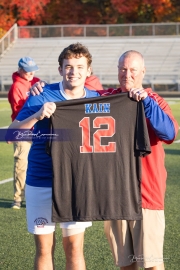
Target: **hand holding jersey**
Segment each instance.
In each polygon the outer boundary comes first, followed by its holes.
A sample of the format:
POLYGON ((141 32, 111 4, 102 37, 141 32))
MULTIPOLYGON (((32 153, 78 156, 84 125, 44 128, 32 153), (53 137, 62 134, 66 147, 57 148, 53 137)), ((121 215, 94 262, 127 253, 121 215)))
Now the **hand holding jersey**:
POLYGON ((139 89, 140 88, 136 89, 136 87, 134 90, 134 88, 130 90, 129 93, 129 97, 132 98, 137 101, 144 100, 148 95, 147 93, 143 88, 139 89))
POLYGON ((43 117, 50 118, 53 113, 55 112, 56 108, 56 104, 53 102, 46 102, 36 114, 37 121, 38 120, 42 120, 45 118, 43 117))
MULTIPOLYGON (((9 129, 30 129, 38 122, 36 121, 43 120, 45 118, 50 118, 52 114, 53 114, 56 109, 56 106, 54 102, 47 102, 36 112, 35 112, 25 119, 21 121, 18 121, 16 118, 9 127, 9 129)), ((10 143, 9 141, 8 143, 10 143)))

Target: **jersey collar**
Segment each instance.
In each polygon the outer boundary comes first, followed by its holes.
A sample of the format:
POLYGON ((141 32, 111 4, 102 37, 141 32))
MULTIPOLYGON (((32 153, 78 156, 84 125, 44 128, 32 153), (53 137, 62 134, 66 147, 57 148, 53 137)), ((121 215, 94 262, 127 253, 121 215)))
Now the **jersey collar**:
MULTIPOLYGON (((59 83, 59 87, 61 95, 67 100, 71 100, 72 98, 69 97, 65 92, 63 86, 63 81, 62 81, 60 82, 59 83)), ((80 97, 82 98, 86 98, 87 94, 86 90, 84 87, 84 92, 85 92, 84 96, 80 97)))

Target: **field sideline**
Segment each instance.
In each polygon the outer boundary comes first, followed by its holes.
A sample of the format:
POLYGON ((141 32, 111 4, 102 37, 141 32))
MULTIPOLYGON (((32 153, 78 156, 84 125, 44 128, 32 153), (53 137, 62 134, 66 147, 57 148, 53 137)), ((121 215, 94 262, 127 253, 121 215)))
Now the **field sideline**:
MULTIPOLYGON (((14 210, 10 208, 12 202, 13 192, 13 184, 12 180, 3 183, 4 180, 12 179, 13 163, 13 145, 8 145, 4 142, 0 142, 0 221, 0 270, 33 270, 34 247, 33 238, 27 231, 26 227, 25 210, 25 202, 21 210, 14 210)), ((166 270, 179 270, 179 263, 180 237, 180 214, 179 214, 180 198, 180 131, 174 144, 164 146, 166 154, 166 167, 168 172, 167 189, 165 203, 166 227, 164 254, 166 270)), ((120 269, 113 265, 113 261, 108 244, 103 232, 103 222, 93 222, 93 226, 86 230, 85 239, 85 255, 87 266, 87 270, 111 270, 120 269)), ((57 245, 55 255, 55 260, 56 270, 61 270, 65 269, 65 259, 62 247, 62 238, 60 229, 58 228, 56 233, 57 245)), ((9 125, 11 121, 10 116, 11 111, 8 103, 6 99, 0 100, 0 127, 4 127, 9 125)), ((169 99, 168 102, 174 114, 180 125, 180 99, 169 99)))

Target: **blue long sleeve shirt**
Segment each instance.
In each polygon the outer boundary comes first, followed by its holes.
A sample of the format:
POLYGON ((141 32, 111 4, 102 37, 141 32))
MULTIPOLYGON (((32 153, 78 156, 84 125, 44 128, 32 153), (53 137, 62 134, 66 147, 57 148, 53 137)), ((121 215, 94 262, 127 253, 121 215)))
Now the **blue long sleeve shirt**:
POLYGON ((156 102, 156 101, 151 98, 148 95, 143 101, 144 109, 146 118, 149 119, 150 123, 152 127, 159 139, 166 141, 169 141, 174 139, 175 135, 175 130, 173 122, 170 118, 159 106, 156 102))

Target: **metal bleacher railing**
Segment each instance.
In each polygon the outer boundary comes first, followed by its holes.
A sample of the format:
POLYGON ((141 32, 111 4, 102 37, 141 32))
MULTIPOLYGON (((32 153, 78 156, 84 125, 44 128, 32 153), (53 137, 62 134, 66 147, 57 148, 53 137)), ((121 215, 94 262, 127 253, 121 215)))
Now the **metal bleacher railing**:
POLYGON ((18 27, 15 23, 11 28, 0 40, 0 55, 1 57, 8 48, 19 38, 40 38, 47 37, 45 38, 52 37, 106 37, 139 36, 180 36, 180 23, 146 23, 142 24, 134 24, 100 25, 60 25, 38 26, 22 26, 18 27))
POLYGON ((2 57, 6 50, 8 50, 13 44, 17 39, 18 37, 18 29, 17 24, 14 24, 9 30, 0 40, 0 57, 2 57))
POLYGON ((137 36, 149 36, 172 35, 180 35, 180 23, 151 23, 145 24, 134 24, 100 25, 61 25, 39 26, 26 26, 18 27, 18 34, 19 38, 29 37, 33 38, 52 37, 102 37, 137 36))
MULTIPOLYGON (((18 29, 17 24, 14 24, 9 30, 0 40, 0 60, 3 57, 4 53, 8 51, 13 45, 17 39, 18 37, 18 29)), ((1 85, 0 91, 4 90, 4 76, 2 72, 2 68, 1 66, 0 73, 0 87, 1 85)), ((6 79, 5 80, 6 82, 6 79)))

